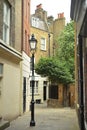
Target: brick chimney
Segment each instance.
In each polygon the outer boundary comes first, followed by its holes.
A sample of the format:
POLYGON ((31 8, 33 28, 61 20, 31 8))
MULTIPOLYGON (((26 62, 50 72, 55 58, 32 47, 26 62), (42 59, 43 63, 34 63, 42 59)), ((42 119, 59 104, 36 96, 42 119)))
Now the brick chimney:
POLYGON ((59 13, 58 15, 58 19, 63 18, 64 18, 64 11, 63 13, 59 13))
POLYGON ((38 9, 42 9, 42 4, 40 4, 36 6, 37 8, 38 9))
POLYGON ((49 16, 47 19, 48 22, 51 23, 53 22, 54 17, 53 16, 49 16))
POLYGON ((35 15, 37 17, 44 21, 47 21, 47 11, 43 10, 42 5, 43 4, 40 4, 36 6, 35 15))

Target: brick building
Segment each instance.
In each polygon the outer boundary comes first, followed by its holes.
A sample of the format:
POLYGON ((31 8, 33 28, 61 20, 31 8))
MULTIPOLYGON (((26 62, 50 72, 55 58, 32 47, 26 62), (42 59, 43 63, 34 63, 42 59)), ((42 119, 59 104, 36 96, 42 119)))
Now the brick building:
POLYGON ((22 65, 23 82, 23 112, 28 111, 29 109, 30 100, 29 95, 30 94, 29 91, 30 91, 29 88, 29 84, 30 86, 29 81, 30 66, 30 54, 29 45, 30 31, 30 0, 22 0, 22 33, 21 31, 22 35, 22 56, 23 60, 22 65))
POLYGON ((78 116, 80 127, 81 130, 87 130, 87 1, 85 0, 72 0, 71 3, 71 19, 75 21, 75 78, 76 94, 76 108, 78 116))
POLYGON ((57 19, 55 19, 53 23, 53 28, 54 38, 54 42, 56 45, 56 40, 57 38, 60 34, 63 29, 64 29, 65 25, 65 20, 64 13, 59 13, 57 17, 57 19))
POLYGON ((29 95, 29 86, 30 60, 29 55, 30 57, 29 50, 29 42, 28 42, 30 35, 30 21, 29 23, 30 15, 30 0, 6 0, 0 0, 0 121, 3 117, 3 119, 11 120, 22 114, 23 114, 24 111, 28 111, 29 109, 29 102, 30 104, 29 95))
MULTIPOLYGON (((43 11, 42 4, 40 4, 36 7, 35 14, 31 15, 31 34, 34 34, 38 42, 37 45, 37 50, 35 54, 35 63, 37 63, 41 57, 47 57, 52 56, 52 47, 53 39, 53 35, 52 31, 50 34, 49 30, 47 20, 47 13, 44 9, 43 11), (50 38, 49 36, 50 35, 50 38)), ((42 102, 48 99, 48 80, 47 78, 43 78, 39 75, 35 74, 35 82, 37 82, 37 90, 35 94, 35 98, 36 102, 40 99, 41 103, 42 102)), ((31 79, 31 74, 30 76, 30 81, 31 79)), ((35 87, 36 89, 36 86, 35 87)))
MULTIPOLYGON (((34 34, 38 42, 37 45, 37 50, 35 54, 35 63, 37 63, 41 57, 51 57, 55 55, 55 45, 57 48, 56 43, 56 39, 60 34, 63 29, 64 29, 65 25, 65 20, 64 13, 59 13, 57 19, 54 20, 53 16, 47 16, 47 12, 42 8, 42 4, 40 4, 36 6, 36 8, 35 13, 31 15, 31 34, 34 34)), ((59 105, 56 105, 57 107, 64 106, 69 106, 73 107, 74 105, 74 96, 75 98, 74 91, 74 86, 72 91, 71 88, 73 87, 66 87, 62 85, 49 85, 49 82, 47 78, 43 78, 39 75, 36 74, 35 80, 38 82, 38 90, 36 95, 35 93, 35 100, 40 99, 41 99, 41 103, 42 102, 45 100, 43 99, 48 100, 49 104, 51 103, 52 105, 54 102, 53 98, 54 99, 56 100, 55 104, 57 103, 59 105), (52 99, 51 102, 47 99, 52 99), (46 83, 45 87, 44 84, 44 83, 46 83), (73 97, 73 99, 71 98, 73 97), (72 95, 73 93, 73 96, 72 95)))

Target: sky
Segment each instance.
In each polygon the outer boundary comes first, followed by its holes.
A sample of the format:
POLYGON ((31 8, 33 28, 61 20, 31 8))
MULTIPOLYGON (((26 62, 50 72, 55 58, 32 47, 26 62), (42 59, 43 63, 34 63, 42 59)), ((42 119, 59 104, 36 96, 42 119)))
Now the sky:
POLYGON ((58 15, 56 14, 64 12, 64 15, 66 19, 66 22, 69 22, 70 20, 70 6, 71 0, 31 0, 31 14, 34 14, 36 9, 36 6, 40 4, 42 4, 42 8, 46 11, 47 11, 47 16, 51 16, 51 14, 54 18, 54 19, 58 18, 58 15))

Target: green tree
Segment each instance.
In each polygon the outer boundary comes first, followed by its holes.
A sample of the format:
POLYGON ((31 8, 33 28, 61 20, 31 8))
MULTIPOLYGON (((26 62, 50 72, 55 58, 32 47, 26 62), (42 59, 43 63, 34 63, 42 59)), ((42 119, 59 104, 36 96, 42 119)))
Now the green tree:
POLYGON ((58 48, 57 50, 56 48, 56 58, 57 56, 59 61, 64 63, 65 66, 68 70, 72 76, 73 80, 74 78, 74 32, 75 34, 74 29, 74 22, 72 21, 66 25, 64 29, 61 33, 59 37, 57 38, 58 48))
POLYGON ((47 76, 50 80, 54 82, 67 84, 70 83, 74 82, 74 31, 73 22, 68 23, 65 27, 65 28, 61 33, 59 38, 57 38, 58 48, 57 48, 55 57, 47 58, 41 58, 35 67, 36 72, 42 76, 47 76))
POLYGON ((49 79, 50 80, 53 82, 61 83, 68 84, 66 83, 71 83, 72 82, 72 78, 69 71, 68 72, 67 68, 65 68, 64 64, 63 64, 57 60, 55 59, 57 58, 41 58, 38 63, 35 67, 36 72, 42 76, 45 76, 43 77, 47 76, 49 79))

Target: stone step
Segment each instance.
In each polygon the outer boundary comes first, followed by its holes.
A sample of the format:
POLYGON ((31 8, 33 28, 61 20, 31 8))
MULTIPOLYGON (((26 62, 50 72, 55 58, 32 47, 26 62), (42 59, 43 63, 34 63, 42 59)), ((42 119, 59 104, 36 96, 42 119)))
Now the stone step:
POLYGON ((10 126, 10 122, 8 121, 6 121, 2 119, 0 121, 0 130, 4 130, 6 128, 10 126))

